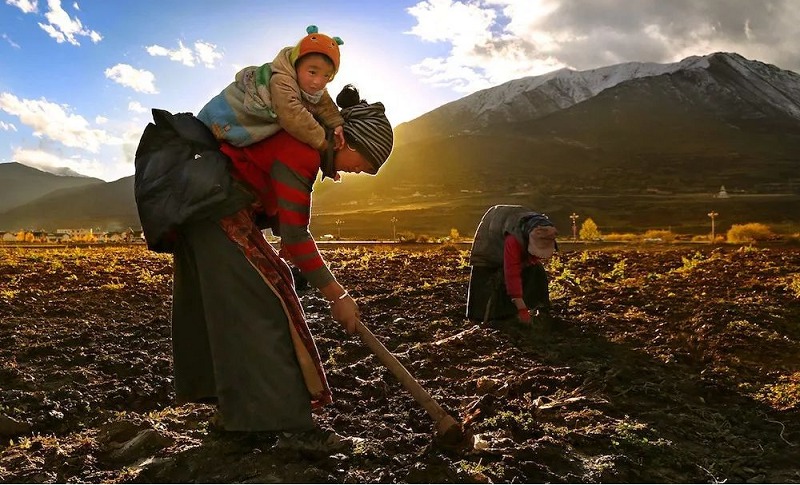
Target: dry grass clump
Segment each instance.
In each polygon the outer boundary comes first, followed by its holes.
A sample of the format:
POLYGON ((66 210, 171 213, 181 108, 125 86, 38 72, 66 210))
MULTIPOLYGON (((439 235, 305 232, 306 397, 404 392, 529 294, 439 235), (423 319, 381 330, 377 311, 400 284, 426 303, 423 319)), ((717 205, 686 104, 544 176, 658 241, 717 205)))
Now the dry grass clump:
POLYGON ((663 242, 673 242, 677 236, 674 233, 668 230, 649 230, 644 233, 643 238, 644 241, 653 241, 657 240, 663 242))
POLYGON ((604 241, 619 242, 636 242, 640 240, 641 236, 631 233, 611 233, 603 236, 604 241))
POLYGON ((768 240, 774 238, 774 234, 766 224, 758 223, 748 223, 746 224, 735 224, 727 231, 727 241, 733 243, 749 243, 768 240))

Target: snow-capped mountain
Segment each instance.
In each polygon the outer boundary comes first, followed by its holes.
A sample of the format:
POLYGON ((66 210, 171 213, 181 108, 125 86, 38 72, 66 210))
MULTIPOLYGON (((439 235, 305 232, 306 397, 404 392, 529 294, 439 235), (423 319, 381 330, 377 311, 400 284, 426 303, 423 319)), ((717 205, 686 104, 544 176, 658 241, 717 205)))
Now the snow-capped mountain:
POLYGON ((800 121, 800 75, 762 62, 747 59, 735 53, 715 53, 704 56, 692 56, 675 63, 667 64, 632 62, 583 71, 563 69, 543 75, 518 79, 467 96, 436 109, 416 119, 397 127, 398 144, 410 143, 425 138, 450 135, 472 131, 498 124, 531 121, 586 101, 611 88, 636 80, 677 74, 692 74, 697 81, 695 88, 701 91, 728 92, 756 106, 760 105, 785 114, 800 121))

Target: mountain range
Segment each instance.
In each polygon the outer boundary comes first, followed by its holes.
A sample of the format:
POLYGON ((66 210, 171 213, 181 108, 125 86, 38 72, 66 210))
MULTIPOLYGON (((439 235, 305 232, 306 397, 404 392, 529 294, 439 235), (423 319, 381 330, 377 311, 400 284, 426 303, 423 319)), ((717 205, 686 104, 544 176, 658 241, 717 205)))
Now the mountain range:
MULTIPOLYGON (((463 235, 471 234, 487 207, 500 203, 521 204, 549 214, 563 233, 569 233, 570 213, 593 219, 604 232, 669 229, 700 233, 708 230, 708 211, 719 211, 718 225, 763 222, 797 229, 800 201, 800 74, 731 53, 715 53, 666 64, 632 62, 586 71, 559 70, 540 76, 518 79, 456 100, 395 128, 397 146, 377 177, 345 175, 343 185, 326 181, 315 185, 312 231, 317 234, 341 232, 342 237, 389 237, 394 229, 419 233, 446 234, 454 227, 463 235), (724 199, 713 197, 724 184, 731 197, 724 199)), ((73 226, 112 227, 138 226, 131 176, 108 184, 78 177, 57 177, 54 181, 73 185, 38 190, 28 189, 29 184, 16 180, 14 192, 27 194, 27 199, 0 197, 0 230, 73 226)), ((0 164, 0 182, 10 170, 21 171, 19 164, 0 164)))

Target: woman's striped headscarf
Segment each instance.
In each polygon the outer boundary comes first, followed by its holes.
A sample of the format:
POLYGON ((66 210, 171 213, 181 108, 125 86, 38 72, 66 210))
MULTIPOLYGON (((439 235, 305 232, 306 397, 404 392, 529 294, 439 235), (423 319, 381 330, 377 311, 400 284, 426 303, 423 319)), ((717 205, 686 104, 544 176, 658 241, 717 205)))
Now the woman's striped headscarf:
POLYGON ((391 154, 393 146, 393 134, 392 127, 385 114, 385 107, 381 102, 369 103, 361 99, 358 103, 341 109, 341 114, 344 120, 344 134, 347 141, 373 165, 375 174, 391 154))

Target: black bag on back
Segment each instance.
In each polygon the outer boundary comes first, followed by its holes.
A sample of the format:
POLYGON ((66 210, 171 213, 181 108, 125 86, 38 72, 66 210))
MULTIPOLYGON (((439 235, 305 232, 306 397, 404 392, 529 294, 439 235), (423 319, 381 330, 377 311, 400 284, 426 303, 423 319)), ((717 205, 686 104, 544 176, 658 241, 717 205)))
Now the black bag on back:
POLYGON ((203 218, 218 218, 236 211, 246 206, 253 198, 245 191, 237 189, 229 170, 230 161, 219 149, 219 144, 209 129, 199 120, 190 113, 179 113, 174 115, 164 110, 152 109, 154 123, 149 123, 142 135, 135 156, 134 196, 148 249, 158 252, 172 252, 179 224, 203 218))

